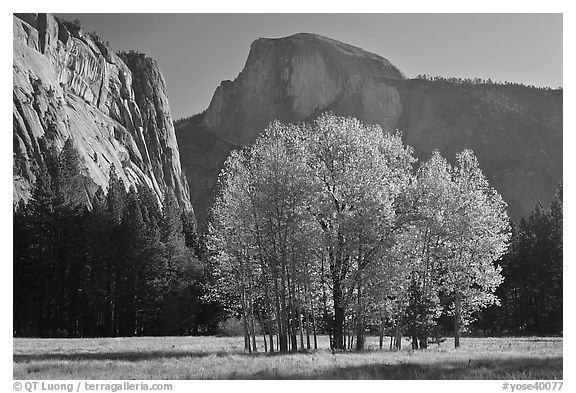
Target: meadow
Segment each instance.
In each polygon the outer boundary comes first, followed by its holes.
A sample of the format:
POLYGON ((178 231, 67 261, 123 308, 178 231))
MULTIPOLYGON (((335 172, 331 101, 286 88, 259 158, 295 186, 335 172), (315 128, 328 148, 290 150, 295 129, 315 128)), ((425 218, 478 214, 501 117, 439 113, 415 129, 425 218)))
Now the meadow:
MULTIPOLYGON (((258 353, 249 354, 243 349, 243 337, 137 337, 123 338, 55 339, 13 338, 13 379, 41 380, 47 379, 338 379, 563 379, 562 338, 463 338, 459 349, 454 349, 451 338, 440 344, 433 344, 426 350, 412 351, 407 340, 403 342, 403 350, 395 351, 378 349, 378 337, 368 337, 367 348, 364 352, 333 353, 326 349, 287 354, 264 354, 262 347, 258 353)), ((319 337, 319 348, 328 348, 328 337, 319 337)))

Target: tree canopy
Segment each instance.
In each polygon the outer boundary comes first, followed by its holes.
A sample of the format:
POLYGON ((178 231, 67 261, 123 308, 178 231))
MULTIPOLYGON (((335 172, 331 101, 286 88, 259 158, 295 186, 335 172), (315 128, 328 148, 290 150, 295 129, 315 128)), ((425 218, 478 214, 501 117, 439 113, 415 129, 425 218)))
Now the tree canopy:
POLYGON ((500 197, 487 183, 472 152, 467 150, 459 154, 454 168, 436 152, 414 173, 412 149, 403 145, 400 133, 386 133, 378 126, 365 125, 356 119, 324 114, 310 124, 292 125, 273 121, 252 147, 231 154, 220 177, 220 191, 211 212, 212 220, 208 239, 219 278, 219 290, 229 292, 245 322, 246 348, 255 350, 253 328, 255 319, 267 330, 272 351, 273 335, 278 335, 279 351, 296 350, 298 333, 303 348, 303 331, 316 330, 308 324, 310 314, 323 315, 322 321, 331 338, 332 348, 340 350, 352 347, 352 331, 356 332, 356 349, 362 349, 367 325, 388 322, 413 336, 413 345, 425 347, 432 325, 442 311, 440 297, 452 296, 457 321, 468 322, 462 315, 495 302, 494 292, 501 281, 500 268, 493 265, 506 249, 509 235, 505 205, 500 197))

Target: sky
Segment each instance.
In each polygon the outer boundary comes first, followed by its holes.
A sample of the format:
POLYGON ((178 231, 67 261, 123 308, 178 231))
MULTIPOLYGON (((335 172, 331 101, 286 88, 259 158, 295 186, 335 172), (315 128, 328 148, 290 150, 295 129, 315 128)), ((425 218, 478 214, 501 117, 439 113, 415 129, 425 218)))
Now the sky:
POLYGON ((562 14, 55 14, 67 20, 79 19, 86 30, 93 30, 115 50, 133 50, 143 52, 157 60, 167 83, 172 117, 176 119, 200 112, 207 108, 215 90, 222 80, 233 80, 243 68, 252 42, 258 38, 277 38, 301 32, 315 33, 357 46, 387 58, 409 78, 422 74, 449 77, 491 78, 496 81, 508 81, 553 88, 563 86, 562 71, 562 14))

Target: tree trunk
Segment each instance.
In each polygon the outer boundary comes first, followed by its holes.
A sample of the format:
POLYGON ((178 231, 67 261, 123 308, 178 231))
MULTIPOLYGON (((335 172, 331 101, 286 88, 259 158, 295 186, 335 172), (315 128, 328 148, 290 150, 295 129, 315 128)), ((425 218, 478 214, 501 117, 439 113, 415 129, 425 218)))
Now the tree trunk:
MULTIPOLYGON (((264 294, 266 306, 266 310, 268 322, 268 326, 270 347, 270 353, 274 353, 274 345, 273 340, 274 336, 273 331, 273 316, 271 303, 269 293, 268 282, 265 272, 266 274, 264 263, 262 263, 263 275, 263 280, 264 294)), ((266 346, 266 339, 264 339, 265 348, 266 346)), ((264 327, 264 322, 262 319, 262 323, 264 327)))
POLYGON ((257 316, 261 326, 263 338, 264 346, 264 351, 265 353, 268 352, 266 334, 266 325, 264 320, 263 319, 260 307, 256 307, 257 311, 257 316))
MULTIPOLYGON (((291 352, 296 351, 296 339, 294 333, 293 319, 290 317, 288 321, 288 329, 289 335, 288 339, 289 343, 289 351, 291 352)), ((292 312, 290 310, 289 314, 291 317, 292 312)))
POLYGON ((300 349, 303 350, 304 348, 303 328, 303 320, 301 311, 302 311, 300 307, 299 306, 298 314, 299 320, 298 318, 299 324, 300 343, 300 349))
POLYGON ((362 298, 361 300, 362 292, 362 288, 361 275, 358 283, 357 304, 357 318, 356 331, 357 335, 356 346, 356 350, 360 351, 364 349, 364 331, 362 307, 362 298))
POLYGON ((241 302, 241 313, 243 323, 244 337, 245 347, 251 354, 252 350, 250 340, 250 336, 248 323, 247 318, 247 313, 246 309, 247 307, 246 303, 247 303, 245 290, 243 285, 243 281, 241 281, 242 288, 240 288, 241 302))
POLYGON ((395 342, 395 346, 397 350, 401 350, 402 346, 402 336, 399 325, 396 326, 395 342))
POLYGON ((343 329, 343 333, 344 349, 345 350, 347 351, 349 349, 350 341, 349 330, 348 323, 345 316, 343 329))
POLYGON ((286 309, 287 305, 287 285, 286 268, 284 258, 282 258, 281 269, 281 278, 280 294, 281 314, 282 326, 283 324, 282 333, 280 336, 280 352, 288 352, 288 335, 290 334, 290 330, 289 317, 286 309))
POLYGON ((297 328, 296 324, 297 322, 295 316, 295 315, 292 316, 295 318, 291 318, 291 351, 295 352, 296 351, 298 350, 297 341, 297 328))
POLYGON ((289 294, 288 292, 289 298, 288 296, 289 304, 289 311, 288 315, 289 321, 288 320, 289 326, 289 330, 291 345, 291 351, 297 351, 297 345, 296 322, 295 307, 294 303, 295 297, 295 292, 294 279, 289 275, 287 276, 288 282, 288 286, 289 294))
POLYGON ((305 310, 305 314, 306 332, 306 341, 307 345, 306 346, 307 350, 309 350, 311 349, 310 330, 310 323, 309 314, 308 310, 305 310))
POLYGON ((381 320, 379 330, 379 349, 382 350, 383 348, 384 330, 384 318, 381 318, 381 320))
POLYGON ((350 337, 350 341, 349 350, 353 350, 352 349, 354 345, 354 338, 355 340, 354 331, 354 324, 352 320, 350 322, 350 327, 351 325, 349 332, 350 337))
POLYGON ((324 259, 322 256, 321 267, 321 283, 322 287, 323 315, 325 324, 328 331, 330 347, 332 351, 334 348, 334 344, 332 332, 332 327, 330 323, 330 319, 328 315, 327 306, 327 301, 325 284, 324 279, 324 259))
POLYGON ((252 343, 253 351, 256 352, 258 351, 257 347, 256 336, 255 326, 253 313, 251 309, 250 317, 250 321, 252 338, 252 343))
MULTIPOLYGON (((310 324, 309 319, 311 315, 312 321, 312 327, 314 339, 314 349, 317 349, 316 325, 316 324, 313 306, 311 301, 311 297, 307 287, 305 287, 305 295, 308 309, 306 314, 307 318, 307 327, 309 328, 310 324)), ((308 349, 310 349, 310 339, 308 334, 308 349)))
POLYGON ((248 349, 251 354, 250 336, 249 338, 249 335, 248 324, 246 318, 246 314, 243 308, 242 312, 242 316, 244 332, 244 335, 245 349, 248 349))
POLYGON ((333 329, 334 335, 334 349, 339 350, 345 350, 344 323, 345 325, 345 311, 343 303, 343 295, 340 281, 338 277, 336 277, 333 283, 334 287, 333 288, 334 317, 334 325, 333 329))
POLYGON ((335 313, 334 317, 333 338, 333 345, 334 349, 339 350, 345 350, 344 343, 344 325, 345 311, 342 306, 335 301, 335 313))
MULTIPOLYGON (((270 302, 268 296, 268 292, 266 288, 265 293, 266 301, 267 305, 266 305, 268 320, 268 328, 270 347, 270 353, 274 353, 274 345, 273 340, 274 336, 273 332, 273 328, 272 311, 270 306, 270 302)), ((266 351, 266 339, 264 336, 264 341, 265 349, 266 351)), ((262 322, 264 328, 265 323, 262 317, 262 322)), ((262 332, 265 334, 265 331, 262 332)))
POLYGON ((344 327, 344 344, 345 350, 348 350, 350 345, 350 338, 348 322, 345 318, 344 327))
POLYGON ((266 333, 263 322, 262 325, 262 331, 264 346, 264 351, 265 353, 268 352, 267 341, 266 337, 266 333))
POLYGON ((427 336, 421 336, 419 339, 420 349, 427 349, 428 340, 427 336))
POLYGON ((272 326, 270 326, 269 335, 270 349, 270 353, 274 353, 274 336, 272 326))
POLYGON ((317 340, 317 332, 315 314, 314 316, 313 308, 312 310, 312 324, 313 328, 314 344, 314 349, 316 350, 318 349, 317 340))
POLYGON ((282 285, 282 290, 279 289, 278 280, 276 279, 274 280, 275 288, 276 296, 275 296, 277 312, 278 338, 277 346, 280 352, 288 352, 288 346, 285 325, 286 318, 285 307, 285 293, 283 289, 285 285, 282 285))
MULTIPOLYGON (((276 292, 275 296, 276 307, 277 327, 277 347, 280 352, 287 351, 287 347, 282 345, 283 341, 282 338, 284 333, 283 329, 283 325, 282 312, 280 304, 280 297, 278 292, 276 292)), ((278 290, 277 285, 277 280, 275 280, 276 291, 278 290)))
POLYGON ((240 293, 241 307, 241 311, 243 324, 245 347, 251 354, 252 348, 250 341, 250 331, 248 318, 248 314, 250 310, 248 310, 249 304, 248 296, 247 291, 247 287, 244 274, 245 270, 244 263, 243 265, 242 257, 238 254, 237 259, 239 263, 240 269, 236 274, 236 281, 237 289, 240 293))
POLYGON ((460 292, 456 291, 455 296, 455 309, 454 324, 454 328, 455 348, 459 348, 460 346, 460 331, 461 309, 461 296, 460 292))
POLYGON ((248 278, 249 301, 249 310, 250 326, 252 337, 252 345, 253 351, 258 352, 257 346, 256 337, 255 325, 254 306, 254 300, 253 295, 254 297, 253 282, 253 278, 251 274, 248 278))
POLYGON ((314 337, 314 341, 315 349, 317 349, 316 329, 314 311, 311 299, 310 292, 310 282, 309 277, 310 277, 308 268, 308 264, 306 264, 305 267, 306 282, 304 286, 305 296, 304 300, 306 304, 306 315, 307 337, 307 350, 311 349, 310 340, 310 333, 309 335, 310 327, 310 315, 312 318, 312 324, 313 324, 312 328, 314 337))
POLYGON ((418 345, 418 337, 414 335, 412 335, 412 348, 413 350, 417 350, 419 348, 418 345))

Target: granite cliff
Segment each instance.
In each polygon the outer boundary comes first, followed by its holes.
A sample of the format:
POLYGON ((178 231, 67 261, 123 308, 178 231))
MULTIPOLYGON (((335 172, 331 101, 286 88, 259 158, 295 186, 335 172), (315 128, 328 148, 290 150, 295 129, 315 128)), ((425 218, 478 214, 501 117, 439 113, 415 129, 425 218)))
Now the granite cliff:
POLYGON ((281 39, 257 39, 251 46, 246 65, 234 82, 224 81, 216 90, 201 124, 227 142, 237 145, 251 143, 272 119, 287 121, 306 118, 327 107, 336 104, 335 110, 344 109, 352 97, 363 104, 359 114, 368 121, 380 123, 395 123, 400 113, 397 90, 379 82, 385 78, 403 79, 401 72, 384 58, 340 42, 312 34, 298 34, 281 39))
POLYGON ((234 81, 224 81, 216 90, 209 106, 205 112, 175 123, 182 160, 191 188, 191 198, 200 222, 204 220, 216 183, 218 173, 230 150, 252 143, 269 122, 275 119, 285 122, 308 121, 324 111, 331 111, 336 114, 354 116, 367 123, 378 123, 386 130, 401 129, 406 143, 414 147, 416 156, 424 161, 435 148, 452 161, 456 153, 467 147, 474 150, 487 177, 508 203, 511 216, 516 219, 527 214, 538 199, 545 203, 549 202, 562 175, 562 91, 538 89, 515 85, 473 84, 415 79, 410 81, 388 60, 359 48, 317 35, 303 33, 277 39, 258 39, 251 46, 246 65, 234 81))
POLYGON ((79 25, 58 20, 50 14, 15 14, 13 19, 13 196, 15 201, 28 200, 38 166, 45 159, 47 148, 61 149, 69 137, 80 155, 86 180, 85 195, 88 204, 92 193, 100 186, 107 187, 110 168, 113 164, 126 186, 146 183, 161 201, 166 189, 172 189, 181 207, 192 210, 187 182, 181 170, 179 152, 169 108, 165 81, 156 62, 142 54, 128 53, 117 55, 94 34, 87 34, 79 25))

